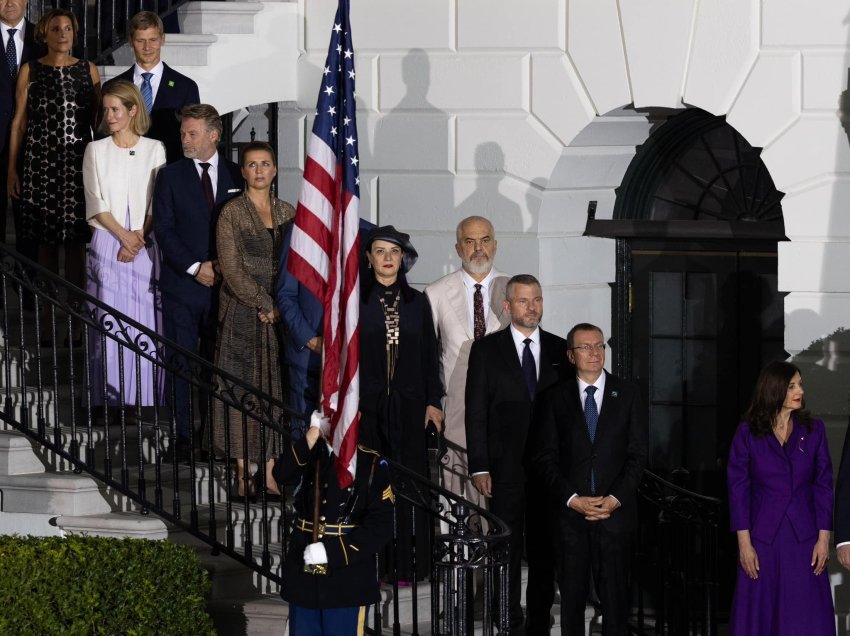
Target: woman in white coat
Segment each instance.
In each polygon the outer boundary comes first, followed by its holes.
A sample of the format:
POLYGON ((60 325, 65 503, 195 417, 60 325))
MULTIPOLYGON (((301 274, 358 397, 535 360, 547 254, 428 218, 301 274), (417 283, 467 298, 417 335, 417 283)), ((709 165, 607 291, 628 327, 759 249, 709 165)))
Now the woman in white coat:
MULTIPOLYGON (((92 229, 92 240, 88 258, 86 292, 153 331, 157 329, 156 273, 158 260, 150 232, 152 227, 151 202, 156 173, 166 160, 163 143, 143 136, 150 126, 150 119, 139 91, 130 81, 116 81, 108 84, 103 90, 101 131, 110 136, 89 144, 85 152, 83 166, 87 221, 92 229)), ((99 334, 90 332, 88 345, 93 405, 151 406, 157 404, 162 385, 160 372, 155 377, 153 365, 142 356, 137 369, 135 354, 126 347, 119 347, 119 341, 129 341, 141 346, 146 338, 134 329, 120 330, 112 327, 118 341, 107 337, 103 348, 99 334)), ((102 310, 95 310, 95 317, 104 324, 110 320, 102 310)))

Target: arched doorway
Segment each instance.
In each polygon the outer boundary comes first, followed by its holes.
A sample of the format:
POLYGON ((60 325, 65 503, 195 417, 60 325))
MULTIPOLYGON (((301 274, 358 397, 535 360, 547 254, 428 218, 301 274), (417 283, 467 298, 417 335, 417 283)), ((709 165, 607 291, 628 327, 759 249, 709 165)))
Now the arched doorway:
POLYGON ((731 435, 748 400, 758 370, 768 359, 783 358, 783 303, 777 288, 777 241, 785 240, 781 206, 781 197, 760 157, 760 149, 752 147, 724 118, 699 110, 647 112, 655 128, 634 156, 616 193, 613 220, 596 220, 591 212, 586 234, 617 239, 617 278, 613 292, 612 325, 614 372, 638 382, 646 399, 650 426, 649 469, 665 478, 680 467, 689 472, 688 488, 706 494, 721 495, 726 454, 731 435))

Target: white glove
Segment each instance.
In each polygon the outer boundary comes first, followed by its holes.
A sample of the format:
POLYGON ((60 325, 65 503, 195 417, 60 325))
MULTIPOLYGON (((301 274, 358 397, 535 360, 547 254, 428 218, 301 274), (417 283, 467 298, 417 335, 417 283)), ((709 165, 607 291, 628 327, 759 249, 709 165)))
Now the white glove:
POLYGON ((327 564, 328 561, 325 547, 322 542, 317 542, 308 545, 305 549, 303 557, 305 565, 327 564))
POLYGON ((330 433, 330 419, 319 411, 317 410, 312 413, 310 421, 310 428, 318 428, 323 438, 327 438, 330 433))

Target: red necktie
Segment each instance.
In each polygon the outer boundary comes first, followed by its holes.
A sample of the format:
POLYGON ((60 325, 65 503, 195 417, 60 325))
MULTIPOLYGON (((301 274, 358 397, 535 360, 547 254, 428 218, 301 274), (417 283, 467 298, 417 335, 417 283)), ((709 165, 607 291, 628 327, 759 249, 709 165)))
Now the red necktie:
POLYGON ((474 339, 477 340, 484 336, 486 332, 486 328, 485 324, 484 315, 483 296, 481 291, 482 285, 480 284, 474 284, 475 289, 473 297, 474 339))
POLYGON ((215 204, 215 196, 214 196, 211 178, 209 174, 210 163, 204 162, 199 163, 203 171, 201 178, 201 183, 210 213, 214 210, 215 204))

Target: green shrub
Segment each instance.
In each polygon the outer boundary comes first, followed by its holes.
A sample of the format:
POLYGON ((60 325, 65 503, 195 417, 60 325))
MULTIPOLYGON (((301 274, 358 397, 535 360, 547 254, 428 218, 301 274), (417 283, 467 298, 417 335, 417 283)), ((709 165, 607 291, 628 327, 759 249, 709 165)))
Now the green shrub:
POLYGON ((163 541, 75 536, 61 537, 34 537, 0 536, 0 634, 20 636, 81 635, 158 635, 188 635, 215 634, 211 620, 205 609, 205 594, 209 588, 208 578, 193 549, 163 541))

